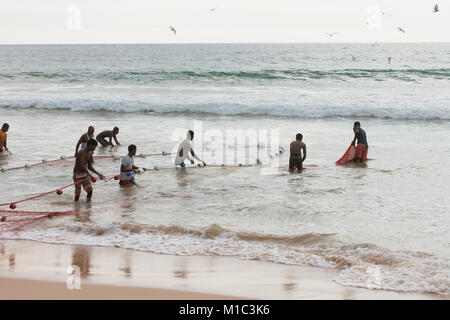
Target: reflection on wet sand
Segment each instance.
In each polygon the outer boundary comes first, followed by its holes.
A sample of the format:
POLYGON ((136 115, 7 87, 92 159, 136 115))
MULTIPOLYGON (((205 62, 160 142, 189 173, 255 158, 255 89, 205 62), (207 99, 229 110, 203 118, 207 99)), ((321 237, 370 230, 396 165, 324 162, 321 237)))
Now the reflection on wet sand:
POLYGON ((216 272, 216 259, 213 258, 213 259, 208 260, 208 272, 212 272, 210 273, 216 272))
POLYGON ((285 283, 284 282, 283 287, 284 291, 288 294, 292 294, 295 290, 297 286, 297 284, 293 283, 287 283, 289 282, 285 283))
POLYGON ((119 271, 123 272, 123 275, 128 278, 130 278, 132 277, 131 254, 128 250, 124 255, 123 258, 123 262, 124 266, 119 268, 119 271))
POLYGON ((54 266, 58 268, 61 266, 61 253, 59 249, 59 247, 56 251, 54 266))
POLYGON ((188 274, 189 272, 187 266, 187 262, 185 257, 181 257, 178 259, 176 259, 176 261, 173 273, 174 277, 186 280, 188 279, 188 274))
POLYGON ((91 249, 90 247, 82 246, 74 246, 73 249, 72 258, 72 262, 71 264, 79 267, 80 269, 81 277, 86 277, 90 275, 90 271, 91 265, 90 261, 91 259, 91 249))
POLYGON ((9 255, 9 269, 14 269, 15 265, 16 265, 16 261, 15 254, 13 253, 9 255))
POLYGON ((285 273, 284 280, 284 282, 282 286, 285 292, 290 295, 294 293, 297 287, 297 285, 296 281, 300 281, 294 277, 289 273, 285 273))

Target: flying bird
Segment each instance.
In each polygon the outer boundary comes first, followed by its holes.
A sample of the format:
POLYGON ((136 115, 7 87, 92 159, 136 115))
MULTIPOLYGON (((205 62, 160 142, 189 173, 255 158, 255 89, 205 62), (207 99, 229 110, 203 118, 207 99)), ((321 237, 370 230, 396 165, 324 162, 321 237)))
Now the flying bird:
POLYGON ((170 32, 171 30, 174 34, 175 37, 176 33, 176 29, 174 27, 170 26, 169 29, 170 27, 170 32))
POLYGON ((433 13, 434 12, 435 13, 439 12, 438 4, 435 4, 434 9, 433 13))
POLYGON ((405 33, 405 30, 400 27, 397 27, 397 29, 401 32, 405 33))
POLYGON ((380 13, 383 15, 393 16, 391 14, 381 11, 380 13))
POLYGON ((326 33, 329 37, 333 37, 334 35, 338 33, 339 32, 335 32, 333 33, 326 33))
POLYGON ((353 61, 356 61, 357 59, 355 56, 351 55, 353 61))

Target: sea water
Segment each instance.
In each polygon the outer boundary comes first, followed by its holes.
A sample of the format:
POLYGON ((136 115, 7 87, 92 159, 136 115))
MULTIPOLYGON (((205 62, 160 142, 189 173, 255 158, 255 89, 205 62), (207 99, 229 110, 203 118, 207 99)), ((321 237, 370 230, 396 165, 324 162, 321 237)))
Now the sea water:
MULTIPOLYGON (((174 156, 135 157, 136 165, 148 168, 162 168, 137 175, 138 188, 120 188, 116 180, 95 183, 93 201, 87 204, 84 192, 79 203, 73 203, 73 187, 65 189, 62 195, 53 194, 17 205, 17 210, 46 211, 75 211, 81 214, 43 219, 12 232, 6 228, 0 229, 2 239, 25 239, 45 242, 110 246, 160 253, 183 255, 215 255, 339 269, 341 273, 333 280, 342 285, 402 291, 450 293, 450 199, 448 195, 450 188, 450 44, 290 44, 90 45, 0 46, 0 122, 9 122, 8 146, 13 155, 0 154, 0 167, 9 168, 74 155, 77 139, 93 124, 97 133, 119 127, 119 148, 97 148, 95 155, 126 154, 128 144, 137 144, 138 153, 174 152, 189 128, 195 130, 194 149, 203 160, 218 167, 174 169, 174 156), (335 162, 353 141, 353 121, 360 121, 367 134, 371 161, 365 166, 335 166, 335 162), (301 174, 288 173, 289 144, 298 132, 303 134, 307 149, 306 170, 301 174), (229 132, 239 132, 248 136, 241 144, 229 132), (261 159, 263 166, 255 166, 255 159, 261 159)), ((0 172, 0 204, 14 202, 70 184, 72 180, 73 161, 0 172)), ((120 162, 112 159, 98 159, 93 166, 107 176, 119 174, 120 162)))

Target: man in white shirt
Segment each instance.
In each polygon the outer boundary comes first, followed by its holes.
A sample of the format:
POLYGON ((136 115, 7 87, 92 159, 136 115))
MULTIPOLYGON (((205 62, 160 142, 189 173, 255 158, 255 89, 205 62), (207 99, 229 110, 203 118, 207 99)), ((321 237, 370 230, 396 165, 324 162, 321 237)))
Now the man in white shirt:
MULTIPOLYGON (((124 156, 121 162, 120 177, 120 185, 126 185, 135 184, 134 177, 135 173, 137 173, 139 169, 138 167, 134 165, 134 157, 138 148, 134 145, 129 145, 128 150, 128 155, 124 156)), ((145 171, 148 170, 145 168, 141 168, 145 171)))
POLYGON ((190 160, 191 164, 194 164, 194 159, 195 159, 203 163, 204 166, 206 166, 206 163, 200 159, 198 157, 193 151, 191 141, 193 140, 194 136, 194 132, 191 130, 189 130, 186 139, 182 141, 178 149, 175 161, 175 165, 180 165, 182 169, 186 167, 184 161, 186 158, 190 160))

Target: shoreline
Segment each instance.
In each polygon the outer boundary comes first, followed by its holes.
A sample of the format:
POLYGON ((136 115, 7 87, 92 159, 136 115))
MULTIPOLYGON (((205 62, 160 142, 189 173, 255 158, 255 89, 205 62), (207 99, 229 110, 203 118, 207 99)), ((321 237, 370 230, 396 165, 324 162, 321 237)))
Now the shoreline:
POLYGON ((450 297, 431 293, 408 293, 341 286, 332 280, 340 270, 311 267, 307 267, 239 259, 230 257, 206 256, 183 256, 152 253, 119 248, 78 245, 49 244, 25 240, 0 240, 0 299, 6 300, 23 299, 153 299, 181 300, 278 299, 425 299, 448 300, 450 297), (66 283, 69 276, 67 268, 73 266, 79 269, 80 290, 68 290, 66 283))

